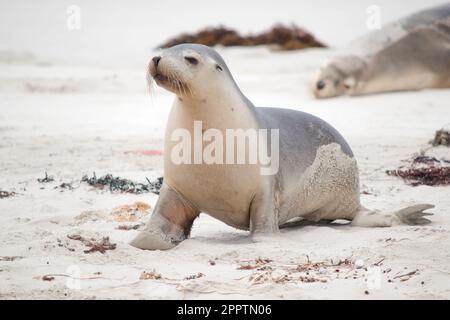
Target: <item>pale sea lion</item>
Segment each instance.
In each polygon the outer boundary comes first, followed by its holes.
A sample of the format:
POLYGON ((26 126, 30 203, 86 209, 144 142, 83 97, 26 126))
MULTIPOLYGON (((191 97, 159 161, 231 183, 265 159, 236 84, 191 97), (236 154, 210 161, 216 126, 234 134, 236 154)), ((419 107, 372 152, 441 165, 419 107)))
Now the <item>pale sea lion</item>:
MULTIPOLYGON (((144 249, 170 249, 188 237, 193 223, 202 211, 236 228, 249 230, 254 238, 277 233, 280 227, 293 218, 301 217, 310 221, 345 219, 358 226, 390 226, 397 223, 424 224, 430 221, 422 217, 429 214, 422 212, 433 205, 418 205, 385 215, 363 208, 360 203, 358 168, 351 149, 339 132, 322 120, 305 112, 274 108, 256 108, 241 92, 221 56, 213 49, 202 45, 184 44, 164 50, 162 55, 152 58, 149 69, 150 75, 158 85, 176 94, 166 129, 164 160, 164 183, 158 200, 148 224, 132 242, 133 246, 144 249), (172 138, 179 128, 195 136, 195 121, 202 121, 204 129, 213 129, 217 133, 232 129, 279 129, 279 141, 269 139, 262 144, 270 142, 270 148, 278 142, 279 171, 262 175, 261 163, 251 164, 175 164, 172 151, 180 145, 172 138)), ((250 149, 248 144, 244 152, 249 156, 250 149)), ((189 160, 195 157, 189 153, 189 160)))
POLYGON ((343 95, 360 95, 392 91, 413 90, 428 88, 450 88, 450 2, 442 5, 410 15, 387 25, 378 30, 373 31, 355 41, 346 48, 339 50, 337 54, 319 70, 312 80, 312 91, 317 98, 325 98, 343 95))

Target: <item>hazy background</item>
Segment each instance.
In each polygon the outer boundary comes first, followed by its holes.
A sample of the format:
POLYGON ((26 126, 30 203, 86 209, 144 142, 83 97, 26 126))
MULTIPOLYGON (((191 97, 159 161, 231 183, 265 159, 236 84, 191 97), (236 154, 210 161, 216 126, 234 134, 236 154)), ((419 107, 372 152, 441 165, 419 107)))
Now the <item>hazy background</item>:
POLYGON ((43 62, 66 62, 74 64, 87 64, 121 66, 139 66, 146 62, 152 49, 169 38, 183 32, 191 32, 207 26, 215 26, 222 24, 244 33, 261 31, 267 29, 275 23, 295 23, 309 30, 321 40, 332 46, 340 46, 357 36, 366 33, 367 8, 371 5, 379 5, 383 23, 426 7, 430 7, 443 2, 442 0, 408 0, 400 1, 384 0, 380 1, 366 0, 337 1, 309 0, 266 1, 258 0, 245 1, 227 0, 218 1, 202 0, 181 1, 173 0, 133 0, 129 1, 109 0, 83 1, 51 0, 16 0, 12 1, 0 0, 0 60, 27 60, 32 55, 43 62), (71 4, 81 7, 81 30, 69 30, 66 25, 68 15, 66 11, 71 4))

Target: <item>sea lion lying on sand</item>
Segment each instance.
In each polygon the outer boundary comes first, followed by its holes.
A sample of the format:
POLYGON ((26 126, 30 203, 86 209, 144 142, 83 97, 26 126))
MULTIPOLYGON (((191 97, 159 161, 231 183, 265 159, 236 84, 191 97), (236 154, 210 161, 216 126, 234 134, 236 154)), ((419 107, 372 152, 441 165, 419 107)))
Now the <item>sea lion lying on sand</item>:
POLYGON ((343 95, 360 95, 392 91, 413 90, 428 88, 450 88, 450 2, 442 5, 410 15, 387 25, 379 30, 373 31, 352 43, 349 47, 342 50, 323 66, 314 77, 312 83, 313 94, 318 98, 325 98, 343 95))

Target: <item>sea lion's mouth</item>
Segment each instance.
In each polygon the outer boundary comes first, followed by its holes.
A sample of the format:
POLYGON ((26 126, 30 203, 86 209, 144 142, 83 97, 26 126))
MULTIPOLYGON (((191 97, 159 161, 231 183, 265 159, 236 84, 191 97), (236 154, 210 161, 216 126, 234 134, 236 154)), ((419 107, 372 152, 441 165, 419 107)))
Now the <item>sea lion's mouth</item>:
POLYGON ((155 80, 157 84, 169 90, 182 95, 190 94, 192 95, 191 91, 187 84, 181 80, 175 75, 168 76, 164 74, 163 75, 160 71, 156 71, 152 76, 154 80, 155 80))
POLYGON ((160 85, 164 85, 172 87, 174 86, 176 87, 178 83, 181 83, 181 81, 172 77, 166 76, 158 71, 151 77, 160 85))
POLYGON ((169 78, 166 76, 160 73, 157 73, 152 77, 156 80, 154 81, 161 82, 165 82, 169 81, 169 78))

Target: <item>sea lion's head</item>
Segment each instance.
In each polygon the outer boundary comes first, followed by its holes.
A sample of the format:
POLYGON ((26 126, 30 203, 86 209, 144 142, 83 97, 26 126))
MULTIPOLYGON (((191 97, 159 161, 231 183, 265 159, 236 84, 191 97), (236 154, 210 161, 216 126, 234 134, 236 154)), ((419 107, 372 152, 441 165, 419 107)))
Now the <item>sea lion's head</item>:
POLYGON ((358 86, 358 80, 361 76, 363 70, 365 66, 364 62, 359 58, 355 56, 340 56, 337 57, 320 68, 319 72, 313 77, 312 84, 312 91, 316 98, 328 98, 347 94, 352 95, 357 94, 358 86))
POLYGON ((196 44, 180 44, 163 50, 161 54, 152 58, 150 62, 148 72, 150 81, 154 80, 158 85, 174 93, 179 97, 194 98, 201 99, 207 96, 216 95, 230 87, 229 84, 234 84, 234 81, 222 57, 213 49, 207 46, 196 44))

